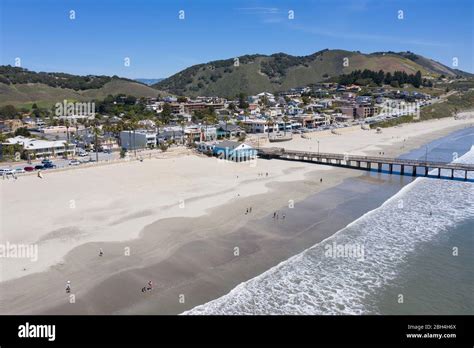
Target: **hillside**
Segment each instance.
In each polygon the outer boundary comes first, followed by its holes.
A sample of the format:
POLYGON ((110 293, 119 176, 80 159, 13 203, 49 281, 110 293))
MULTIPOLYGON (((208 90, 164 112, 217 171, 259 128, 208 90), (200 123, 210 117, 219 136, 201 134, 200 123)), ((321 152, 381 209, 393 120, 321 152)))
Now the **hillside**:
POLYGON ((136 97, 155 97, 161 92, 155 89, 138 83, 121 80, 115 80, 105 84, 101 88, 76 91, 71 89, 54 87, 39 83, 19 84, 14 84, 8 85, 0 82, 0 106, 10 104, 19 107, 23 106, 27 107, 35 103, 39 106, 45 107, 50 106, 65 99, 77 101, 89 101, 95 99, 103 99, 109 94, 113 95, 120 94, 132 95, 136 97))
POLYGON ((430 59, 408 52, 380 52, 369 54, 339 50, 325 50, 306 56, 293 56, 282 53, 274 54, 270 56, 260 55, 249 55, 239 57, 239 66, 234 66, 234 59, 221 60, 193 66, 151 86, 174 94, 191 96, 204 95, 234 96, 241 92, 252 94, 264 91, 275 92, 319 82, 331 77, 349 73, 354 70, 360 70, 367 69, 377 71, 382 69, 386 72, 403 71, 409 74, 415 74, 419 69, 424 77, 429 76, 436 77, 443 74, 449 77, 471 75, 461 71, 450 68, 430 59), (344 58, 348 59, 348 66, 343 66, 344 58))
POLYGON ((28 106, 34 103, 44 107, 52 105, 65 99, 80 101, 85 101, 95 99, 102 99, 109 95, 123 94, 132 95, 136 97, 156 97, 160 91, 138 82, 131 80, 117 77, 99 76, 81 76, 59 73, 37 73, 24 69, 7 66, 0 66, 0 105, 28 106))

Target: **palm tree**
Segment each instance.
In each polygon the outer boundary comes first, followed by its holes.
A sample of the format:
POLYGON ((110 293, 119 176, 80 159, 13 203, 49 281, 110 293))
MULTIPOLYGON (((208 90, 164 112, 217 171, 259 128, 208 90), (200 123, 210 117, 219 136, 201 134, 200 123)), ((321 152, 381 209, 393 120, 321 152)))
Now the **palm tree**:
MULTIPOLYGON (((272 126, 273 128, 274 124, 275 124, 273 117, 269 117, 267 120, 267 125, 268 127, 272 126)), ((268 131, 268 138, 270 138, 270 131, 268 131)), ((274 130, 272 127, 272 131, 274 131, 274 130)))
POLYGON ((281 119, 283 119, 284 125, 284 133, 286 136, 286 125, 289 121, 289 119, 287 115, 286 115, 281 119))
POLYGON ((186 122, 182 116, 179 121, 178 122, 178 123, 181 127, 182 134, 181 137, 181 141, 184 146, 184 131, 186 123, 186 122))
POLYGON ((101 133, 101 128, 100 130, 98 122, 94 122, 93 129, 94 138, 95 142, 95 146, 96 158, 96 162, 98 162, 98 137, 101 133))
MULTIPOLYGON (((228 126, 228 122, 230 119, 228 115, 225 115, 223 118, 224 122, 225 120, 225 124, 226 138, 227 136, 228 126)), ((230 134, 229 137, 230 139, 230 134)))
POLYGON ((133 143, 134 155, 136 158, 136 130, 138 127, 138 122, 136 118, 134 117, 130 119, 129 124, 130 128, 133 132, 133 143))

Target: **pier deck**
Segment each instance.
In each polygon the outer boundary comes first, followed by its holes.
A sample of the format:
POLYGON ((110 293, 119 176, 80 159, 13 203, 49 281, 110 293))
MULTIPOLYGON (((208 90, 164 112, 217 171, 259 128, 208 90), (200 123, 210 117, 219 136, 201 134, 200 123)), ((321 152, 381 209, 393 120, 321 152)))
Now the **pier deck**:
POLYGON ((370 170, 375 169, 379 172, 382 172, 383 166, 387 167, 390 174, 410 175, 414 176, 418 175, 417 168, 423 168, 422 176, 435 177, 445 179, 461 178, 467 181, 468 177, 468 172, 474 172, 474 165, 470 164, 453 163, 406 159, 355 155, 331 153, 310 152, 304 151, 288 150, 280 148, 263 148, 258 150, 258 156, 262 158, 286 160, 314 163, 363 170, 370 170), (450 175, 446 176, 441 176, 441 170, 448 170, 450 175), (435 175, 429 175, 430 168, 438 171, 435 175), (456 172, 463 172, 464 175, 460 177, 455 175, 456 172), (394 171, 394 166, 398 167, 399 171, 394 171), (375 168, 372 167, 375 163, 375 168), (407 171, 408 168, 412 170, 407 171))

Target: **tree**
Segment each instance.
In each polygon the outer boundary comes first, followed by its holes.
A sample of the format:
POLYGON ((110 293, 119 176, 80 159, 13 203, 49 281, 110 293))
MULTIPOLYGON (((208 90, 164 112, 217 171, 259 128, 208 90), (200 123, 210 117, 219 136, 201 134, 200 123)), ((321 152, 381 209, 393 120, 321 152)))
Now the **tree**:
POLYGON ((12 105, 6 105, 0 108, 0 118, 7 119, 14 119, 18 112, 16 108, 12 105))
POLYGON ((95 142, 95 146, 94 144, 96 155, 96 160, 98 163, 98 138, 101 133, 101 128, 100 130, 99 125, 97 121, 95 121, 93 127, 93 131, 95 142))
POLYGON ((168 103, 164 103, 163 106, 161 114, 161 118, 164 123, 168 123, 171 117, 172 113, 172 109, 170 104, 168 103))
POLYGON ((31 136, 31 134, 26 127, 21 127, 17 129, 16 129, 14 133, 14 136, 22 136, 27 137, 31 136))
POLYGON ((421 86, 422 82, 422 76, 420 71, 418 70, 413 79, 412 84, 414 87, 419 88, 421 86))
POLYGON ((242 109, 247 109, 249 107, 249 103, 246 100, 246 95, 243 93, 239 93, 239 97, 238 95, 239 101, 239 108, 242 109))
MULTIPOLYGON (((229 116, 225 115, 223 118, 223 119, 225 123, 225 131, 226 131, 225 135, 227 138, 228 131, 227 133, 228 127, 228 121, 230 120, 229 116)), ((229 137, 230 139, 230 134, 229 137)))
POLYGON ((284 125, 284 133, 286 136, 286 125, 289 121, 289 119, 287 115, 286 115, 281 119, 283 119, 284 125))

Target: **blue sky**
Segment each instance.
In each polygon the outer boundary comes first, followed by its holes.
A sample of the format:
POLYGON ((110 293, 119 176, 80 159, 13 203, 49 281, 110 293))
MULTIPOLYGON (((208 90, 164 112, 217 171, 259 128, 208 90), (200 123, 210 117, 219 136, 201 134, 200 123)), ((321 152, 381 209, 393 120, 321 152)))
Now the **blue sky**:
POLYGON ((247 54, 283 52, 296 55, 307 55, 326 48, 357 50, 366 53, 377 51, 411 51, 435 59, 451 67, 454 56, 458 58, 460 69, 473 72, 474 1, 470 0, 278 0, 128 0, 1 0, 1 64, 14 64, 15 57, 20 57, 23 67, 37 71, 55 71, 79 74, 95 74, 116 75, 133 78, 146 78, 167 77, 190 65, 247 54), (75 10, 76 20, 69 19, 69 10, 75 10), (185 20, 179 20, 178 14, 180 10, 185 11, 185 20), (130 57, 130 67, 123 66, 125 57, 130 57), (287 13, 294 10, 294 19, 290 20, 287 13), (399 10, 403 11, 403 19, 397 19, 399 10))

